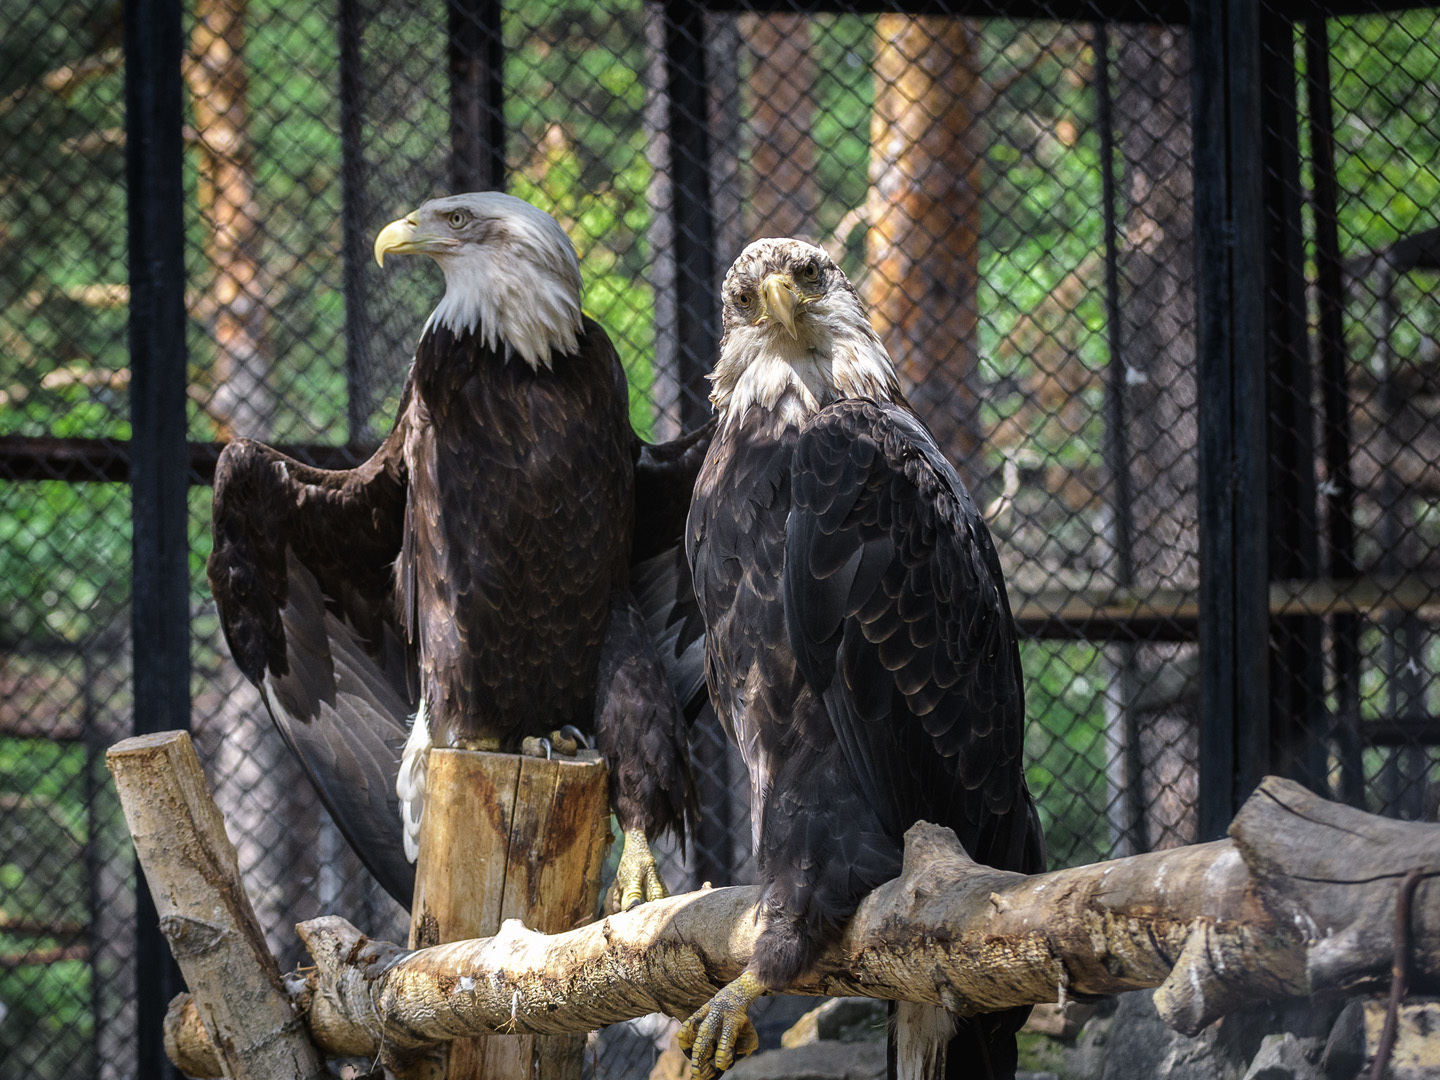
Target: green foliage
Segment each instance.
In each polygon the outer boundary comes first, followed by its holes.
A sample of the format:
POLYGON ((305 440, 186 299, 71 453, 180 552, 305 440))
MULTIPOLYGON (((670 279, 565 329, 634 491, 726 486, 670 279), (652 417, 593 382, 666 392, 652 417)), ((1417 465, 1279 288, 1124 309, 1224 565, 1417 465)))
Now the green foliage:
POLYGON ((1440 51, 1440 14, 1431 9, 1346 18, 1331 21, 1331 66, 1336 124, 1336 162, 1340 204, 1340 229, 1342 256, 1365 255, 1405 235, 1440 224, 1440 51))
POLYGON ((1093 862, 1109 856, 1110 844, 1104 810, 1110 803, 1106 772, 1108 760, 1117 751, 1108 738, 1104 701, 1110 674, 1101 649, 1087 643, 1027 641, 1021 644, 1022 665, 1026 678, 1027 729, 1025 750, 1027 783, 1037 799, 1052 868, 1093 862))
MULTIPOLYGON (((123 73, 109 70, 64 96, 37 89, 44 74, 119 45, 119 4, 14 5, 0 46, 0 434, 129 438, 125 293, 126 267, 123 156, 112 134, 122 125, 123 73)), ((1099 264, 1102 242, 1099 141, 1088 80, 1089 47, 1067 27, 992 20, 974 23, 976 57, 986 84, 1007 87, 979 115, 984 195, 977 293, 982 421, 989 430, 1020 413, 1027 380, 1054 357, 1005 345, 1026 322, 1046 327, 1065 358, 1098 372, 1109 362, 1099 264), (1075 274, 1082 285, 1058 329, 1047 306, 1075 274)), ((507 4, 504 17, 511 190, 555 214, 577 244, 590 313, 610 331, 631 378, 632 421, 649 434, 656 340, 651 283, 654 171, 647 155, 645 13, 640 0, 598 6, 578 0, 507 4)), ((279 411, 269 437, 277 441, 372 440, 388 426, 408 352, 376 333, 375 413, 363 431, 349 431, 341 261, 338 54, 331 7, 249 0, 246 47, 249 135, 268 350, 279 411)), ((1440 14, 1415 11, 1332 21, 1342 250, 1353 259, 1440 221, 1440 14)), ((0 644, 66 643, 80 650, 129 618, 130 498, 120 484, 0 483, 0 644)), ((1107 855, 1107 664, 1103 648, 1083 643, 1026 642, 1028 779, 1039 800, 1055 866, 1107 855)), ((381 4, 367 15, 364 57, 379 85, 365 88, 363 144, 375 227, 448 188, 445 44, 435 9, 381 4)), ((0 793, 33 800, 20 814, 23 836, 0 850, 0 894, 7 908, 84 918, 77 844, 97 843, 97 858, 119 859, 125 842, 109 796, 88 819, 83 748, 0 738, 0 793)), ((875 24, 870 16, 825 16, 809 22, 815 62, 815 235, 829 239, 868 199, 875 24)), ((65 1057, 90 1034, 91 967, 70 962, 0 969, 0 1055, 38 1055, 40 1076, 65 1076, 65 1057)), ((200 159, 187 156, 191 380, 202 399, 219 379, 209 308, 216 282, 206 254, 212 227, 200 218, 200 159)), ((366 265, 374 308, 358 314, 408 343, 438 292, 428 265, 380 273, 366 265)), ((1070 471, 1097 466, 1104 430, 1101 391, 1084 389, 1085 422, 1036 426, 1023 449, 1042 463, 1070 471)), ((1415 273, 1399 283, 1404 318, 1390 340, 1397 358, 1415 360, 1440 331, 1432 277, 1415 273)), ((191 492, 189 537, 193 609, 204 612, 209 492, 191 492)), ((1346 327, 1357 362, 1371 358, 1373 312, 1357 302, 1346 327)), ((1384 671, 1369 667, 1362 685, 1364 715, 1383 714, 1389 689, 1384 671)), ((847 271, 863 272, 863 230, 842 238, 847 271)), ((215 421, 191 403, 190 437, 213 438, 215 421)), ((1416 528, 1440 537, 1440 511, 1422 506, 1416 528)), ((0 934, 0 952, 54 944, 0 934)), ((1382 648, 1378 629, 1365 637, 1367 653, 1382 648)), ((30 660, 5 656, 11 678, 30 660)), ((215 662, 197 643, 197 669, 215 662)), ((74 671, 44 675, 73 686, 74 671)), ((213 614, 196 626, 214 639, 213 614)))
POLYGON ((130 551, 130 502, 127 489, 119 485, 43 481, 26 484, 0 484, 0 643, 48 639, 79 642, 123 616, 128 603, 130 551))
MULTIPOLYGON (((52 743, 47 740, 0 738, 0 797, 8 800, 5 835, 0 838, 0 889, 6 915, 50 923, 84 924, 88 919, 85 847, 91 838, 86 799, 86 770, 97 767, 82 745, 52 743)), ((73 1076, 77 1055, 83 1056, 92 1030, 90 963, 78 958, 48 963, 0 963, 0 1001, 7 1011, 0 1019, 0 1055, 7 1060, 33 1062, 31 1075, 43 1078, 73 1076)), ((71 940, 34 934, 0 932, 0 954, 17 958, 67 945, 71 940)))

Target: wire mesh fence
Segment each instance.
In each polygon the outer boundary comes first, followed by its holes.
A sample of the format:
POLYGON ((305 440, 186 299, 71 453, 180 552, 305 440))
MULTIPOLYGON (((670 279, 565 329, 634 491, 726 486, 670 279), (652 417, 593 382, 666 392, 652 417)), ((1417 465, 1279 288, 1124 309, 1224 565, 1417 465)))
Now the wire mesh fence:
MULTIPOLYGON (((719 278, 748 240, 798 234, 826 247, 857 284, 917 406, 973 491, 998 544, 1024 646, 1028 773, 1057 866, 1196 840, 1201 789, 1201 385, 1192 42, 1171 7, 1124 11, 1135 22, 1076 22, 1075 7, 1024 20, 970 4, 953 14, 715 10, 617 0, 595 3, 341 0, 308 8, 272 0, 197 0, 185 10, 185 202, 189 441, 199 448, 243 435, 355 463, 389 430, 413 344, 441 286, 430 265, 374 266, 369 245, 378 227, 441 192, 498 184, 554 214, 578 247, 588 312, 608 330, 630 374, 632 424, 645 437, 669 438, 707 415, 701 372, 713 359, 719 278)), ((129 437, 122 12, 118 4, 44 0, 7 16, 0 67, 0 909, 0 1073, 23 1078, 135 1076, 134 860, 100 757, 132 727, 131 666, 148 644, 131 638, 130 496, 118 457, 129 437)), ((1435 817, 1440 653, 1440 13, 1433 9, 1295 21, 1268 6, 1262 14, 1269 641, 1268 763, 1335 797, 1408 818, 1435 817)), ((192 726, 262 923, 283 966, 301 963, 292 923, 334 910, 381 937, 404 939, 404 914, 369 880, 328 819, 225 649, 202 571, 209 548, 209 490, 197 482, 189 498, 192 726)), ((666 854, 672 888, 751 876, 744 766, 715 726, 693 733, 704 821, 686 855, 666 854)), ((586 1068, 596 1077, 646 1076, 672 1027, 654 1018, 595 1036, 586 1068)))

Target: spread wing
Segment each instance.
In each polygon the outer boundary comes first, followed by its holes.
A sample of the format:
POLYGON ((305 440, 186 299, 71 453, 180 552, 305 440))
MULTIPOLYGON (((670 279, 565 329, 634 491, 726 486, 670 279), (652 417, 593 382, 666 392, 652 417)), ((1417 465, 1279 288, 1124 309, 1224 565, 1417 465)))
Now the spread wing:
POLYGON ((850 399, 821 410, 801 435, 792 464, 792 508, 788 519, 783 593, 788 637, 807 683, 822 698, 848 763, 892 836, 920 818, 952 827, 973 857, 995 866, 1032 871, 1043 868, 1043 847, 1022 773, 1023 697, 1017 641, 996 552, 982 520, 955 472, 918 419, 898 405, 850 399))
POLYGON ((214 545, 207 569, 226 640, 242 672, 257 686, 282 736, 301 762, 343 834, 385 889, 407 907, 413 892, 413 868, 404 857, 394 781, 411 711, 406 648, 396 616, 392 565, 401 547, 406 489, 403 444, 409 395, 399 425, 371 459, 352 471, 329 471, 309 467, 258 443, 240 439, 227 447, 217 463, 213 507, 214 545))

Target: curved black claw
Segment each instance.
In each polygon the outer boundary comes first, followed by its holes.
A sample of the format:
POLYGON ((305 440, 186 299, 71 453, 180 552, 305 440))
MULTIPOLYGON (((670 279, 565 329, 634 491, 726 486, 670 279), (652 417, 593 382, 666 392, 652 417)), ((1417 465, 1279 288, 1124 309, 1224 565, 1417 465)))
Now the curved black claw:
POLYGON ((521 753, 528 756, 543 757, 548 760, 552 759, 555 747, 549 738, 536 736, 527 736, 521 742, 521 753))
POLYGON ((753 1052, 758 1046, 758 1035, 748 1016, 748 1007, 766 990, 757 977, 747 970, 721 990, 686 1021, 677 1034, 678 1044, 691 1058, 691 1080, 709 1080, 732 1066, 737 1058, 753 1052))

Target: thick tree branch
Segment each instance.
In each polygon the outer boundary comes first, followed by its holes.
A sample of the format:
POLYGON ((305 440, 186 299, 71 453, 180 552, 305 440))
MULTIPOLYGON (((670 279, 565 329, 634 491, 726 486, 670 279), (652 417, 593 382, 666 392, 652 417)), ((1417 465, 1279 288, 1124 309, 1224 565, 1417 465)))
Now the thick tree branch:
POLYGON ((239 1080, 316 1077, 321 1071, 319 1060, 301 1025, 293 994, 269 951, 241 882, 236 853, 207 785, 190 739, 186 732, 163 732, 126 739, 109 749, 106 760, 166 937, 190 987, 196 993, 204 1026, 188 1020, 189 1027, 205 1032, 225 1062, 226 1074, 239 1080))
MULTIPOLYGON (((1269 777, 1243 808, 1225 840, 1029 877, 992 870, 970 861, 949 831, 921 823, 909 831, 903 875, 868 897, 840 940, 794 988, 797 993, 874 996, 944 1004, 957 1012, 985 1011, 1079 994, 1101 995, 1154 986, 1162 1018, 1192 1035, 1226 1012, 1279 997, 1368 988, 1389 979, 1395 886, 1409 868, 1440 862, 1440 826, 1386 820, 1326 801, 1290 782, 1269 777)), ((299 1005, 318 1044, 329 1054, 374 1055, 381 1045, 400 1051, 463 1035, 503 1032, 575 1032, 661 1010, 682 1016, 739 973, 749 958, 758 932, 754 912, 756 889, 707 890, 654 903, 563 934, 545 936, 508 921, 496 937, 411 952, 366 938, 345 920, 330 916, 300 925, 315 962, 308 999, 299 1005)), ((1416 985, 1440 979, 1440 882, 1426 881, 1417 890, 1413 911, 1414 975, 1416 985)))

